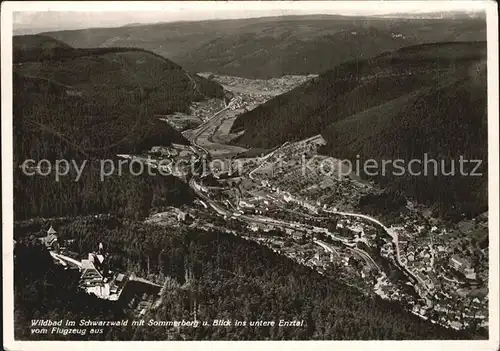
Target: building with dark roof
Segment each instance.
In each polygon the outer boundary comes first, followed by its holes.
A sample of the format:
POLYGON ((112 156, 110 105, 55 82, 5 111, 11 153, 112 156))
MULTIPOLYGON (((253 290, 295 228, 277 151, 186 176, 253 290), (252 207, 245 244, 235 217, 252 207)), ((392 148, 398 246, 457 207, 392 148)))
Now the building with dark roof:
POLYGON ((56 234, 57 233, 51 225, 50 227, 47 231, 47 236, 40 238, 40 241, 51 251, 57 251, 59 250, 59 246, 58 241, 57 243, 58 238, 56 234))

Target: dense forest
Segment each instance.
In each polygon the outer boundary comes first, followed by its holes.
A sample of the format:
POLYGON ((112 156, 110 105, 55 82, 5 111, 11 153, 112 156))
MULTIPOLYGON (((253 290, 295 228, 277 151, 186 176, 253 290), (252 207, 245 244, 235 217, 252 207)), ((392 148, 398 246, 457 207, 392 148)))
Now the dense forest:
POLYGON ((42 78, 34 79, 14 74, 14 121, 13 126, 15 138, 14 157, 19 160, 30 158, 38 160, 42 158, 51 159, 76 157, 85 158, 93 156, 109 156, 119 153, 133 153, 148 150, 155 145, 168 145, 172 142, 187 144, 187 140, 166 123, 154 118, 145 110, 144 103, 139 95, 127 95, 113 90, 101 100, 83 98, 79 96, 67 96, 58 85, 42 78))
MULTIPOLYGON (((484 160, 477 171, 482 177, 461 176, 458 172, 458 164, 454 176, 433 174, 441 169, 430 168, 426 176, 394 176, 390 170, 370 177, 361 169, 358 175, 376 180, 382 185, 404 193, 418 201, 437 206, 439 214, 453 216, 464 213, 473 216, 487 209, 487 173, 486 46, 484 42, 456 42, 419 45, 385 53, 371 59, 360 59, 344 63, 287 93, 283 94, 238 117, 233 126, 233 131, 246 130, 237 143, 258 148, 269 148, 291 140, 298 140, 320 133, 328 143, 320 153, 338 158, 349 159, 354 162, 359 155, 360 162, 373 158, 380 166, 383 160, 404 160, 406 166, 412 159, 423 160, 425 154, 431 159, 444 160, 446 172, 450 172, 452 159, 458 163, 458 158, 484 160)), ((469 163, 465 169, 468 174, 475 165, 469 163)))
POLYGON ((139 49, 118 48, 74 49, 63 43, 46 36, 14 36, 13 116, 14 158, 14 211, 16 219, 35 217, 70 216, 77 214, 109 213, 135 218, 146 216, 151 208, 190 202, 194 196, 187 185, 170 176, 132 176, 127 166, 121 175, 116 174, 102 182, 99 173, 100 159, 108 159, 117 163, 116 153, 139 154, 156 145, 188 144, 187 140, 168 124, 153 115, 188 110, 191 102, 212 97, 222 96, 222 86, 184 71, 180 66, 155 54, 139 49), (49 176, 25 176, 19 167, 28 159, 37 161, 45 159, 53 163, 60 158, 81 165, 88 162, 77 183, 74 172, 56 181, 52 172, 49 176))
MULTIPOLYGON (((53 78, 49 73, 54 73, 63 81, 67 79, 73 80, 76 85, 96 81, 94 76, 107 69, 105 80, 110 91, 113 86, 125 83, 125 86, 131 82, 141 85, 146 88, 161 89, 163 85, 169 85, 171 89, 160 92, 171 94, 164 96, 167 107, 175 99, 186 99, 186 101, 194 101, 208 97, 223 97, 223 89, 218 83, 188 72, 183 67, 159 54, 137 47, 108 47, 76 48, 49 36, 37 34, 39 35, 22 35, 13 37, 13 58, 14 68, 22 72, 35 73, 36 76, 46 76, 53 78), (92 69, 81 70, 84 64, 91 65, 92 69), (118 69, 122 76, 116 74, 118 69), (63 75, 70 72, 72 76, 63 75)), ((178 103, 172 108, 178 108, 180 112, 186 107, 178 103)), ((100 80, 101 86, 104 81, 100 80)))
MULTIPOLYGON (((223 90, 220 85, 184 71, 180 66, 155 54, 139 49, 117 48, 75 49, 65 46, 59 46, 59 42, 52 43, 45 36, 14 36, 14 124, 22 134, 26 130, 44 134, 36 138, 41 140, 48 134, 70 142, 87 152, 101 156, 106 153, 135 152, 149 148, 154 145, 167 145, 172 142, 188 143, 183 137, 166 123, 160 121, 153 115, 189 111, 189 106, 192 102, 212 97, 223 97, 223 90), (37 39, 40 43, 36 46, 37 39)), ((26 153, 43 150, 38 139, 25 147, 26 153)), ((31 138, 15 143, 20 145, 31 138)))
MULTIPOLYGON (((274 321, 299 319, 305 322, 303 327, 212 327, 185 328, 140 327, 126 332, 119 328, 111 328, 100 338, 111 339, 161 340, 170 339, 332 339, 336 340, 361 339, 443 339, 470 338, 469 334, 446 329, 423 320, 405 311, 396 303, 384 301, 377 297, 367 296, 339 282, 334 276, 328 277, 319 274, 310 268, 299 265, 267 248, 236 236, 215 232, 205 232, 192 229, 168 229, 130 221, 124 222, 112 217, 99 219, 85 218, 57 226, 60 240, 75 239, 70 248, 83 252, 95 250, 97 243, 102 241, 111 256, 111 266, 118 270, 125 269, 146 277, 149 269, 149 278, 164 282, 166 287, 159 307, 148 312, 144 320, 193 320, 195 313, 197 320, 229 319, 274 321)), ((16 274, 27 278, 16 279, 16 318, 22 323, 16 323, 20 336, 27 327, 25 323, 35 315, 39 318, 65 318, 72 307, 90 298, 73 291, 64 273, 43 274, 56 269, 47 264, 34 264, 48 258, 42 253, 22 255, 16 249, 16 274), (50 281, 49 288, 41 289, 37 295, 28 293, 50 281), (65 288, 58 290, 56 301, 51 295, 60 286, 65 288), (25 299, 30 299, 32 305, 25 304, 25 299), (32 310, 26 306, 35 306, 32 310)), ((106 313, 106 320, 124 317, 103 302, 79 310, 78 318, 90 318, 106 313)), ((35 233, 49 224, 16 229, 16 240, 22 243, 29 239, 30 229, 35 233)))
POLYGON ((118 160, 114 160, 116 172, 101 181, 100 164, 96 161, 87 163, 78 181, 74 181, 77 176, 76 171, 72 170, 58 181, 52 176, 35 175, 31 176, 26 175, 19 169, 15 169, 14 196, 14 212, 16 221, 36 217, 48 218, 52 217, 110 213, 123 217, 139 219, 148 216, 152 209, 160 210, 167 206, 178 206, 191 203, 194 198, 194 193, 188 185, 176 177, 159 175, 151 176, 146 172, 140 175, 131 174, 128 168, 124 167, 122 173, 118 174, 118 160))

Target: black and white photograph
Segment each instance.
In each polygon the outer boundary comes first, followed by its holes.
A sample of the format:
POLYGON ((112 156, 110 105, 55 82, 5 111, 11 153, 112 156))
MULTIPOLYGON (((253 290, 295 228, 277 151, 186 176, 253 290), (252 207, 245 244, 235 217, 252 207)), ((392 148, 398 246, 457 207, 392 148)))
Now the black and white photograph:
POLYGON ((130 349, 217 347, 206 341, 232 341, 223 349, 368 349, 383 349, 498 350, 498 248, 498 149, 498 42, 497 3, 485 1, 326 1, 50 2, 2 2, 2 207, 4 346, 5 350, 130 349))

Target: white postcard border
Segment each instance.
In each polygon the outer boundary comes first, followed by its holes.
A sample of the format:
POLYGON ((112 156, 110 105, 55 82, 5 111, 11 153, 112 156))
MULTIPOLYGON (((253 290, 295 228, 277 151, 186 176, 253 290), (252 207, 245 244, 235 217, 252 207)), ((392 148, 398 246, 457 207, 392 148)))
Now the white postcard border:
POLYGON ((358 1, 354 2, 338 1, 202 1, 184 2, 180 1, 164 2, 111 2, 59 1, 50 2, 13 1, 1 3, 1 30, 2 122, 2 205, 3 301, 3 345, 6 350, 57 350, 61 349, 84 350, 93 349, 122 350, 133 350, 140 348, 151 350, 163 350, 167 348, 179 350, 203 350, 215 348, 224 350, 261 348, 265 349, 302 350, 306 348, 313 350, 348 350, 353 351, 370 349, 403 350, 499 350, 499 247, 499 167, 498 34, 498 18, 496 1, 358 1), (186 10, 196 8, 211 11, 216 7, 237 8, 270 8, 327 7, 331 8, 346 7, 375 7, 397 6, 403 11, 410 6, 442 5, 444 10, 452 3, 462 5, 464 9, 481 7, 485 9, 487 16, 488 128, 489 246, 489 340, 425 341, 173 341, 32 341, 14 341, 13 280, 13 185, 12 120, 12 47, 13 11, 43 11, 48 10, 71 11, 153 11, 169 9, 186 10))

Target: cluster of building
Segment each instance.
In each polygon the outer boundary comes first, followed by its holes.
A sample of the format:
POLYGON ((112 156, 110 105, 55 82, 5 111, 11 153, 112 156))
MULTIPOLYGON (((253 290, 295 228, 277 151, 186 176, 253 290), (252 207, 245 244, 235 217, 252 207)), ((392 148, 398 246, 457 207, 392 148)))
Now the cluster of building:
MULTIPOLYGON (((399 249, 402 264, 406 269, 401 272, 410 279, 402 279, 400 285, 398 276, 388 278, 385 274, 377 269, 377 265, 364 250, 368 247, 373 247, 378 235, 377 230, 358 221, 347 218, 341 218, 333 230, 336 237, 353 245, 345 248, 340 256, 317 246, 315 250, 302 242, 311 243, 311 238, 319 238, 307 224, 311 224, 308 218, 322 207, 339 207, 346 211, 346 206, 326 202, 323 197, 311 196, 311 189, 316 189, 321 182, 315 178, 311 181, 301 173, 296 160, 303 155, 319 157, 316 152, 326 143, 320 134, 298 142, 287 143, 268 155, 249 163, 251 167, 248 180, 254 185, 247 185, 243 180, 240 187, 241 192, 237 199, 238 208, 246 213, 261 214, 286 220, 290 224, 294 222, 301 223, 301 230, 281 228, 286 237, 272 236, 248 235, 254 240, 261 241, 278 253, 286 255, 302 264, 310 266, 323 273, 333 264, 343 264, 349 266, 344 270, 373 287, 376 293, 388 299, 404 301, 413 312, 428 319, 437 313, 432 304, 439 306, 444 305, 451 311, 457 310, 456 306, 449 305, 448 300, 455 298, 455 293, 447 288, 443 289, 436 274, 437 267, 446 266, 470 282, 476 278, 476 272, 470 263, 456 255, 450 256, 449 244, 438 240, 433 243, 430 237, 438 237, 445 229, 439 229, 440 224, 429 219, 424 219, 411 205, 399 218, 400 227, 390 227, 399 235, 399 244, 397 248, 391 241, 382 246, 380 252, 382 257, 386 257, 397 266, 401 266, 396 260, 396 249, 399 249), (442 291, 447 291, 451 297, 439 300, 436 296, 442 291), (300 191, 300 197, 295 197, 291 184, 300 191), (299 206, 299 210, 295 209, 291 204, 299 206), (252 195, 244 198, 242 193, 252 195), (282 172, 277 166, 281 164, 282 172), (260 189, 262 194, 258 195, 260 189)), ((371 191, 368 187, 359 186, 358 181, 344 178, 332 180, 332 189, 338 189, 334 196, 340 199, 348 198, 355 202, 359 195, 371 191)), ((258 234, 263 231, 276 229, 271 223, 265 224, 252 224, 250 229, 258 234)), ((457 322, 456 318, 438 313, 442 321, 457 322)), ((328 223, 313 224, 329 229, 328 223)))
POLYGON ((74 269, 80 271, 79 287, 86 292, 102 299, 113 301, 118 301, 124 293, 128 299, 132 296, 142 295, 144 293, 149 296, 154 296, 158 297, 161 286, 152 282, 135 276, 135 274, 129 274, 117 272, 113 272, 108 264, 109 256, 104 250, 103 244, 99 243, 97 252, 89 252, 86 258, 80 259, 74 254, 68 251, 65 246, 59 243, 56 231, 51 225, 46 236, 40 238, 40 240, 46 247, 49 251, 55 263, 69 269, 74 269))
POLYGON ((167 115, 156 115, 154 116, 167 123, 174 129, 181 132, 188 129, 192 129, 197 127, 203 122, 199 117, 185 114, 184 113, 176 112, 175 114, 167 115))
POLYGON ((203 74, 219 82, 220 83, 228 86, 241 87, 252 89, 256 91, 262 91, 263 93, 270 92, 274 95, 278 92, 283 93, 292 89, 297 86, 301 85, 305 82, 318 76, 317 74, 303 75, 286 75, 279 78, 263 79, 254 79, 232 76, 228 76, 214 75, 210 73, 203 74))
POLYGON ((476 280, 476 274, 469 261, 457 255, 452 255, 449 260, 449 266, 453 268, 455 271, 461 274, 467 279, 472 281, 476 280))
POLYGON ((193 150, 189 146, 180 144, 172 143, 171 146, 153 146, 149 152, 151 155, 164 157, 165 158, 176 158, 178 157, 183 158, 187 158, 194 154, 193 150))
POLYGON ((165 226, 172 226, 170 227, 178 226, 184 224, 189 224, 193 223, 194 217, 187 212, 183 211, 176 207, 168 206, 161 211, 150 216, 145 222, 147 223, 165 226))
POLYGON ((339 206, 346 210, 355 208, 362 196, 370 191, 369 186, 357 180, 353 179, 351 175, 345 176, 347 169, 343 169, 340 175, 340 167, 345 168, 341 161, 317 154, 326 143, 320 134, 310 138, 291 143, 286 143, 272 153, 267 159, 251 172, 251 178, 254 174, 263 185, 267 185, 273 188, 285 189, 291 193, 301 193, 301 197, 323 205, 334 206, 339 206))
POLYGON ((431 289, 431 294, 427 296, 431 302, 430 306, 413 305, 413 312, 421 316, 452 328, 459 329, 466 327, 472 322, 487 325, 487 288, 481 287, 482 276, 478 269, 481 265, 475 266, 467 256, 473 248, 468 241, 469 233, 483 225, 481 218, 473 221, 463 221, 456 226, 445 224, 421 210, 416 211, 411 205, 409 211, 401 215, 403 224, 399 227, 392 227, 398 232, 402 259, 413 272, 431 289))
POLYGON ((220 99, 213 98, 206 101, 193 102, 190 107, 190 115, 198 118, 204 120, 208 116, 212 116, 216 112, 220 110, 224 107, 224 102, 220 99))

